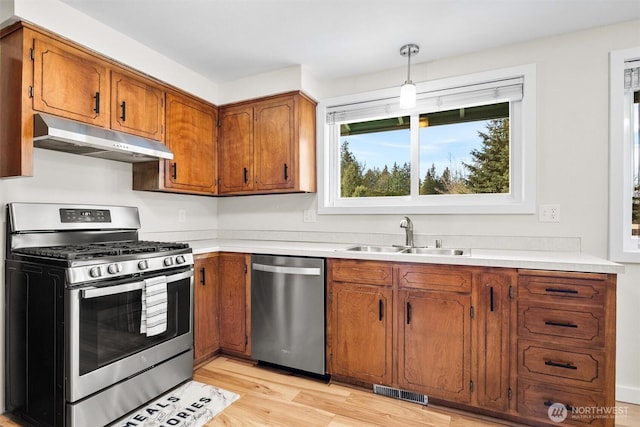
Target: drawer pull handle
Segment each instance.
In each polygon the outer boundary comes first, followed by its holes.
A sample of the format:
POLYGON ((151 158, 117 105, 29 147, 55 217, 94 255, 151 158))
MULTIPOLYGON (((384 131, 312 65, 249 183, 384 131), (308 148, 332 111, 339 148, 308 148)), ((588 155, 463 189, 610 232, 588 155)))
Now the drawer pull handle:
POLYGON ((383 319, 384 308, 384 304, 382 300, 383 299, 379 299, 379 321, 382 321, 383 319))
POLYGON ((408 326, 411 322, 411 306, 409 302, 407 302, 406 305, 406 322, 408 326))
POLYGON ((577 366, 575 366, 570 363, 560 363, 548 360, 546 362, 545 360, 545 365, 549 366, 558 367, 566 369, 577 370, 577 366))
MULTIPOLYGON (((553 402, 549 400, 545 401, 544 400, 544 405, 548 407, 552 406, 555 403, 559 403, 557 402, 553 402)), ((573 407, 569 404, 564 404, 565 408, 569 411, 572 411, 573 409, 573 407)))
POLYGON ((558 322, 552 321, 545 321, 545 325, 551 326, 555 326, 569 328, 578 328, 578 325, 569 323, 558 322))
POLYGON ((553 288, 545 288, 545 291, 548 292, 559 293, 572 294, 576 294, 580 293, 578 291, 573 289, 553 288))
POLYGON ((493 312, 494 310, 494 288, 492 287, 490 287, 490 311, 493 312))

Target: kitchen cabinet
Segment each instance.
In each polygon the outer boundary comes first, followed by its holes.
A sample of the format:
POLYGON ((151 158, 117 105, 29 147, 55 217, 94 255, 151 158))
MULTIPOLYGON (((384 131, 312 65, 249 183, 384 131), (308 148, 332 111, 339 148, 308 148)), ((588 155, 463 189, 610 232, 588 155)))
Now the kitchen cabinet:
POLYGON ((92 56, 72 48, 64 44, 37 34, 33 37, 33 106, 34 110, 45 112, 103 127, 108 125, 109 78, 107 64, 92 56))
POLYGON ((164 141, 164 122, 165 118, 164 101, 164 93, 163 89, 147 80, 140 79, 118 71, 112 71, 111 76, 111 128, 117 130, 137 135, 146 138, 160 141, 164 141))
POLYGON ((216 126, 217 110, 213 105, 187 96, 172 92, 166 92, 166 127, 165 144, 173 153, 175 157, 171 160, 137 163, 133 165, 133 190, 146 190, 208 195, 214 195, 217 191, 217 130, 216 126))
POLYGON ((539 425, 554 425, 547 416, 550 405, 558 403, 569 409, 566 424, 611 427, 615 420, 604 418, 571 418, 571 407, 615 407, 615 275, 501 268, 337 259, 328 260, 327 337, 330 373, 340 380, 362 385, 378 384, 426 395, 437 402, 492 416, 539 425))
POLYGON ((572 418, 572 408, 613 408, 615 404, 615 276, 603 274, 556 272, 531 270, 523 270, 519 273, 518 288, 518 322, 517 371, 518 381, 517 410, 518 414, 539 422, 548 422, 548 409, 553 404, 559 404, 567 408, 568 418, 562 423, 572 425, 614 426, 614 418, 583 415, 572 418))
POLYGON ((511 368, 515 366, 513 359, 516 355, 515 342, 517 314, 515 301, 515 296, 517 285, 517 271, 510 269, 482 269, 474 275, 475 319, 473 326, 473 341, 476 348, 476 363, 477 369, 475 385, 476 402, 480 407, 506 413, 511 407, 511 397, 515 388, 513 382, 515 378, 515 372, 511 372, 511 368))
POLYGON ((214 253, 210 254, 196 255, 194 259, 194 365, 197 365, 205 361, 218 352, 220 347, 218 307, 219 306, 218 289, 218 255, 214 253))
POLYGON ((220 176, 220 195, 299 192, 316 192, 315 167, 315 102, 300 92, 288 93, 224 106, 220 108, 219 164, 220 176))
POLYGON ((211 195, 217 192, 217 108, 179 90, 28 23, 19 22, 0 30, 0 73, 3 77, 0 83, 0 163, 0 177, 33 175, 33 141, 34 113, 43 112, 99 127, 125 132, 166 143, 174 153, 173 161, 146 162, 134 165, 133 189, 211 195))
POLYGON ((219 149, 220 193, 225 194, 246 192, 253 190, 253 123, 253 107, 241 105, 220 108, 220 132, 219 149))
POLYGON ((392 292, 392 268, 388 264, 363 261, 342 261, 328 260, 328 302, 327 327, 330 331, 328 345, 329 370, 333 375, 351 378, 369 383, 392 384, 392 312, 393 297, 392 292), (355 272, 365 273, 359 275, 355 272))
POLYGON ((234 253, 219 253, 219 275, 220 303, 219 307, 220 325, 220 345, 222 350, 234 354, 249 356, 251 352, 249 339, 250 335, 250 287, 251 283, 249 266, 250 262, 250 255, 234 253))
POLYGON ((432 397, 465 403, 470 403, 472 386, 471 369, 471 273, 459 268, 404 265, 398 268, 399 291, 398 328, 398 383, 400 388, 420 392, 432 397))

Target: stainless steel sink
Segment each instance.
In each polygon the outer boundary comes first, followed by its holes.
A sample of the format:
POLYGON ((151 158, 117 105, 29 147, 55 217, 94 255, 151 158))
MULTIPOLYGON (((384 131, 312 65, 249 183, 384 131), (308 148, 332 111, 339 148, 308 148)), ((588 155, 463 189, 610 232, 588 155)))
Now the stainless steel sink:
POLYGON ((440 248, 418 247, 414 247, 410 248, 402 249, 402 253, 411 254, 434 255, 460 256, 466 256, 470 255, 470 249, 460 249, 440 248))
POLYGON ((371 246, 363 245, 361 246, 356 246, 350 247, 346 249, 347 251, 364 252, 371 252, 392 253, 397 253, 403 250, 403 247, 383 246, 371 246))
POLYGON ((361 252, 388 253, 410 254, 429 255, 460 256, 470 256, 470 249, 446 248, 420 247, 412 247, 408 248, 403 246, 379 246, 359 245, 345 249, 346 251, 361 252))

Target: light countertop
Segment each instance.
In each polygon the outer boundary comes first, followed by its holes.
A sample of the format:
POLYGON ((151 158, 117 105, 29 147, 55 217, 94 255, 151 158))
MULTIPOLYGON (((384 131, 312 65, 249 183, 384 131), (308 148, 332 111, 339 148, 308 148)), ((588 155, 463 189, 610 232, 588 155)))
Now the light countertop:
POLYGON ((282 241, 250 240, 209 239, 188 241, 195 255, 213 252, 230 252, 315 257, 349 259, 377 260, 383 261, 461 265, 566 271, 601 273, 624 273, 624 266, 604 259, 580 252, 567 252, 479 249, 471 249, 469 256, 409 254, 370 252, 354 252, 345 250, 355 244, 282 241))

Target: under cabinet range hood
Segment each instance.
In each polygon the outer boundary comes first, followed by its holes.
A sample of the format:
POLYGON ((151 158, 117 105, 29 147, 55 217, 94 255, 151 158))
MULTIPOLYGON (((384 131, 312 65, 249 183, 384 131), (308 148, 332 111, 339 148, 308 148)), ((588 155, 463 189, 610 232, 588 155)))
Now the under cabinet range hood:
POLYGON ((165 159, 173 159, 173 154, 163 143, 132 135, 101 128, 43 113, 36 113, 34 117, 34 146, 36 147, 86 156, 132 163, 143 162, 165 159))

